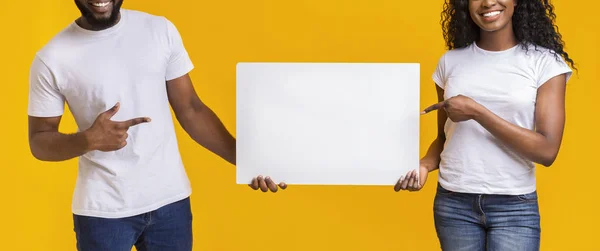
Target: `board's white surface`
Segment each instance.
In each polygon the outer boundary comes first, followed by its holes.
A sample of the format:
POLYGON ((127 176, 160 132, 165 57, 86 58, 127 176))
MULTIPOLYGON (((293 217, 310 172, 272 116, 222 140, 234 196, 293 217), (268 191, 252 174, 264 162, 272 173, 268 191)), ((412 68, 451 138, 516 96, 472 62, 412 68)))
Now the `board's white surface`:
POLYGON ((404 63, 238 63, 236 71, 237 84, 236 122, 237 156, 236 183, 247 184, 257 175, 270 176, 275 181, 289 184, 328 185, 393 185, 401 176, 414 169, 418 169, 419 155, 419 116, 420 64, 404 63))

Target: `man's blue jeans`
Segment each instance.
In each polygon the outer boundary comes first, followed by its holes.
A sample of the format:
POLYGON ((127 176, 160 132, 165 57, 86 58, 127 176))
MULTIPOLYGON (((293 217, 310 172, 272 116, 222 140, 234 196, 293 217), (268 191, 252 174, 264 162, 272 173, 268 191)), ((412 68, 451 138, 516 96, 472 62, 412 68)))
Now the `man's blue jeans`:
POLYGON ((192 216, 190 202, 190 198, 186 199, 170 204, 151 212, 131 217, 116 219, 108 219, 74 215, 74 230, 76 234, 77 244, 78 251, 131 251, 134 245, 138 251, 191 251, 193 242, 192 233, 192 216))
POLYGON ((438 184, 437 192, 434 202, 434 216, 436 231, 443 251, 482 251, 486 250, 493 251, 538 251, 540 247, 540 239, 541 231, 537 192, 521 195, 490 195, 458 193, 446 190, 438 184))

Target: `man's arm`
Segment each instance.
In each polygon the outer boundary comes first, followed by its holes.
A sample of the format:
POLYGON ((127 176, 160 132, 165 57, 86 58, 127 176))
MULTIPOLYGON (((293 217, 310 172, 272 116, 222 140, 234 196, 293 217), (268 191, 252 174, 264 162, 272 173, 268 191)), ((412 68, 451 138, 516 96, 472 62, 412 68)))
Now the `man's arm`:
POLYGON ((166 82, 167 86, 168 98, 177 119, 182 127, 191 138, 200 145, 234 165, 236 164, 236 140, 227 130, 223 124, 213 111, 200 100, 195 90, 190 77, 188 74, 166 82))
MULTIPOLYGON (((236 140, 227 130, 223 124, 213 111, 201 101, 194 89, 191 79, 187 73, 193 69, 193 65, 185 48, 182 38, 174 24, 166 19, 169 39, 169 47, 171 51, 168 64, 166 78, 167 85, 168 99, 177 119, 182 127, 193 140, 203 147, 219 156, 230 163, 236 166, 236 140)), ((273 182, 269 177, 258 176, 248 185, 255 190, 261 189, 264 192, 270 191, 275 192, 278 190, 278 185, 273 182)), ((279 187, 285 190, 285 183, 280 183, 279 187)))
POLYGON ((29 139, 31 152, 35 158, 44 161, 63 161, 78 157, 90 151, 96 150, 105 151, 113 151, 121 149, 127 145, 127 130, 131 127, 143 123, 150 122, 150 118, 144 117, 136 118, 120 122, 110 120, 119 110, 120 105, 117 103, 115 106, 99 114, 91 127, 81 132, 72 134, 65 134, 58 131, 59 126, 62 116, 50 117, 45 118, 29 116, 29 139))
POLYGON ((45 118, 29 116, 29 143, 31 152, 36 159, 44 161, 62 161, 71 159, 85 154, 88 150, 88 143, 84 132, 69 134, 63 134, 58 131, 59 126, 62 116, 45 118))
POLYGON ((28 125, 28 133, 30 150, 34 157, 43 161, 62 161, 74 158, 83 154, 87 151, 87 143, 83 133, 67 134, 59 133, 58 130, 64 108, 65 101, 64 96, 60 93, 55 76, 45 62, 36 54, 33 60, 30 70, 29 82, 28 125))

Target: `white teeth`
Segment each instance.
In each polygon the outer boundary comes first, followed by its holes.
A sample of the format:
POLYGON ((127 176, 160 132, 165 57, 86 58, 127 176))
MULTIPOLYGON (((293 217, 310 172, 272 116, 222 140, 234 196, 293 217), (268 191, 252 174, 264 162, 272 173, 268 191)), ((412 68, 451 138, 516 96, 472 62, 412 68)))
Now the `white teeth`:
POLYGON ((495 12, 491 12, 483 14, 483 16, 488 17, 496 16, 496 15, 500 14, 500 11, 493 11, 495 12))
POLYGON ((110 2, 106 2, 104 3, 92 3, 93 6, 99 7, 103 7, 107 6, 110 2))

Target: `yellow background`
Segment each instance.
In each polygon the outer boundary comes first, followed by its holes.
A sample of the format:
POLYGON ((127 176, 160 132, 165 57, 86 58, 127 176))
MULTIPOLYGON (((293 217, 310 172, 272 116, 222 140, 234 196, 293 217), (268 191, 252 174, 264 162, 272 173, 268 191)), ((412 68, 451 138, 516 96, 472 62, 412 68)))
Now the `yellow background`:
MULTIPOLYGON (((422 70, 422 107, 435 102, 435 89, 430 77, 438 58, 444 51, 439 22, 442 1, 358 0, 305 0, 297 1, 261 0, 245 1, 126 0, 124 7, 166 16, 178 26, 196 67, 191 76, 201 96, 217 113, 229 129, 235 130, 235 64, 240 61, 353 62, 419 62, 422 70)), ((424 190, 418 193, 394 193, 392 187, 335 187, 295 186, 276 194, 264 194, 235 183, 235 169, 197 145, 177 127, 182 153, 194 191, 192 198, 196 250, 439 250, 432 217, 432 203, 437 174, 433 172, 424 190)), ((28 70, 34 54, 55 34, 75 19, 79 13, 72 0, 45 0, 41 1, 4 1, 0 22, 2 26, 1 53, 2 89, 0 103, 3 109, 0 180, 0 250, 74 250, 75 244, 70 206, 77 170, 75 161, 60 163, 44 163, 34 160, 29 152, 27 140, 27 122, 28 70)), ((567 43, 567 50, 579 65, 580 73, 568 84, 568 120, 562 149, 554 167, 539 169, 539 190, 542 220, 542 250, 599 250, 597 240, 599 217, 598 158, 598 108, 596 95, 600 90, 600 50, 599 21, 593 11, 600 8, 599 1, 586 1, 585 5, 565 0, 555 1, 560 29, 567 43)), ((425 151, 435 134, 435 115, 422 117, 421 152, 425 151)), ((71 116, 67 115, 60 129, 71 133, 76 129, 71 116)))

